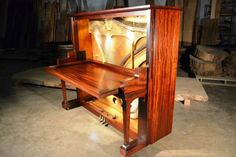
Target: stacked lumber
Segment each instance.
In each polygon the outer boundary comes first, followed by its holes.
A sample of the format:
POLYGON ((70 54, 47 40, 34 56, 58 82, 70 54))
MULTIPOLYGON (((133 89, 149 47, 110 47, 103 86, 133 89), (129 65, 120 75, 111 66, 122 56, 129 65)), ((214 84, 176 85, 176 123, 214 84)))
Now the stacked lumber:
POLYGON ((225 63, 224 61, 225 65, 224 70, 226 74, 227 75, 231 77, 236 77, 236 51, 231 51, 230 55, 226 58, 225 63))
POLYGON ((222 63, 228 55, 228 53, 220 49, 206 46, 198 45, 194 54, 195 55, 190 55, 190 67, 193 73, 197 75, 206 76, 219 76, 223 75, 223 70, 222 63))
POLYGON ((219 28, 218 23, 219 25, 219 19, 202 19, 201 35, 200 44, 205 45, 215 45, 219 44, 219 28))
POLYGON ((67 14, 68 12, 68 0, 62 0, 58 2, 56 1, 50 2, 52 1, 47 1, 35 0, 35 4, 34 9, 36 11, 38 18, 37 16, 38 30, 38 34, 40 37, 39 43, 59 42, 63 42, 71 40, 70 39, 69 35, 70 31, 70 20, 67 14))
POLYGON ((184 46, 188 46, 192 45, 193 40, 194 36, 194 25, 196 15, 197 7, 197 2, 199 1, 193 0, 183 0, 185 1, 180 2, 182 1, 177 2, 177 4, 181 4, 182 6, 183 11, 182 24, 183 29, 181 35, 182 33, 182 38, 183 44, 184 46))

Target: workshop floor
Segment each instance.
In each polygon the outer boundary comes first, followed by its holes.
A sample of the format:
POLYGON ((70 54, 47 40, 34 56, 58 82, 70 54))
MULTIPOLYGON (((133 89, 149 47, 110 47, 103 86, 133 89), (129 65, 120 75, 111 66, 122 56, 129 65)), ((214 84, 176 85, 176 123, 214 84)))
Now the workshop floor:
MULTIPOLYGON (((10 77, 16 72, 32 68, 38 66, 34 63, 27 63, 19 61, 6 61, 0 60, 0 71, 0 157, 119 157, 119 147, 122 143, 122 134, 110 126, 106 127, 100 124, 97 118, 92 114, 82 107, 67 111, 61 108, 61 91, 57 89, 33 86, 13 86, 10 77)), ((207 103, 192 102, 190 107, 185 107, 179 102, 175 103, 173 130, 171 134, 152 145, 147 147, 134 155, 134 157, 223 157, 234 157, 236 153, 236 88, 215 86, 204 86, 209 98, 207 103)), ((75 93, 70 90, 69 94, 72 98, 75 93)))

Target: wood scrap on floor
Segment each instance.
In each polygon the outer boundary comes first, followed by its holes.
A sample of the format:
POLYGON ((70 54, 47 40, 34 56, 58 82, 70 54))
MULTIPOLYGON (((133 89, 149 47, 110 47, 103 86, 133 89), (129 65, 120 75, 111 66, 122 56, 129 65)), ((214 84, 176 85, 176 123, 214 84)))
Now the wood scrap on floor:
POLYGON ((191 101, 200 101, 204 102, 208 101, 208 97, 203 87, 199 81, 195 78, 177 77, 176 84, 175 101, 183 101, 185 106, 189 106, 191 103, 191 101))

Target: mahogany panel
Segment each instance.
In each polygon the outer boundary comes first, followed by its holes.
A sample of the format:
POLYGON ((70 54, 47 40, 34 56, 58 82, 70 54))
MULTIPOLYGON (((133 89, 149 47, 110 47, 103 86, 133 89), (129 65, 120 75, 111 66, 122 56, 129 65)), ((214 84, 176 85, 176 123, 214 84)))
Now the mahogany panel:
POLYGON ((71 38, 73 46, 73 48, 75 52, 75 53, 79 51, 78 44, 78 36, 77 31, 78 33, 78 28, 77 24, 78 24, 77 20, 73 17, 71 17, 71 38))
POLYGON ((88 18, 94 16, 102 16, 107 14, 111 14, 114 18, 114 14, 117 13, 123 13, 128 14, 129 12, 133 13, 137 11, 147 10, 150 9, 150 5, 147 5, 143 6, 138 6, 134 7, 122 8, 112 9, 102 10, 94 12, 89 12, 75 13, 69 14, 74 17, 84 18, 88 18))
MULTIPOLYGON (((89 32, 89 19, 84 19, 82 20, 78 20, 78 24, 77 22, 78 28, 78 42, 80 43, 77 43, 79 47, 79 51, 86 51, 86 59, 91 59, 93 58, 92 49, 92 38, 90 33, 89 32)), ((75 33, 76 35, 76 32, 75 33)))
POLYGON ((133 73, 128 74, 122 71, 118 71, 117 69, 114 69, 110 66, 104 64, 104 65, 94 62, 90 61, 86 61, 82 62, 83 61, 72 64, 73 63, 65 65, 58 66, 54 66, 48 67, 45 69, 50 73, 59 78, 65 81, 70 83, 76 87, 95 97, 99 98, 118 93, 118 88, 120 88, 122 84, 123 81, 134 78, 133 73))
POLYGON ((153 47, 150 52, 150 58, 149 63, 150 63, 148 83, 148 100, 147 98, 148 106, 148 111, 147 109, 148 117, 148 142, 153 143, 171 132, 172 128, 173 117, 174 99, 175 88, 176 74, 178 54, 178 46, 180 18, 180 12, 177 10, 160 9, 156 9, 154 13, 154 17, 151 15, 152 20, 151 21, 155 20, 155 25, 151 25, 155 28, 150 28, 151 32, 150 34, 154 34, 153 47))
POLYGON ((98 11, 94 12, 90 12, 74 13, 73 13, 69 15, 73 17, 77 17, 80 19, 91 19, 108 18, 112 18, 126 16, 136 16, 145 15, 147 10, 154 9, 154 8, 158 9, 181 10, 177 7, 169 6, 157 6, 145 5, 143 6, 139 6, 124 8, 111 9, 98 11))

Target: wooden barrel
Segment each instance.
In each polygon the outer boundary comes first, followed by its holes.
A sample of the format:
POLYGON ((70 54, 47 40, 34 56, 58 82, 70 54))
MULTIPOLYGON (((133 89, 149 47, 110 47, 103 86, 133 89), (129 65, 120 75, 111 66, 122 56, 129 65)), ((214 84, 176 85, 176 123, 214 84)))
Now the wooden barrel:
POLYGON ((193 73, 198 75, 205 76, 218 76, 222 74, 223 74, 223 72, 221 62, 211 62, 202 60, 191 55, 190 56, 190 67, 193 73))

